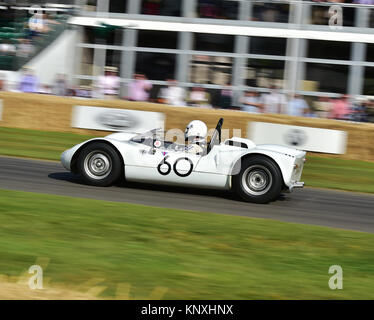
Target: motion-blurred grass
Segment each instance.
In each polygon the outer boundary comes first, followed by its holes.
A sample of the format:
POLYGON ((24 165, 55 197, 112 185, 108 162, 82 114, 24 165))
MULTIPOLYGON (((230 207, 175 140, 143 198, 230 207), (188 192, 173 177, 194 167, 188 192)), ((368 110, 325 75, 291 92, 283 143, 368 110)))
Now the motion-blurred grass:
POLYGON ((346 160, 331 158, 326 158, 307 155, 307 161, 305 165, 302 178, 306 183, 307 186, 326 188, 338 189, 352 191, 371 193, 374 193, 374 162, 351 160, 346 160))
POLYGON ((8 128, 0 127, 0 155, 16 156, 50 160, 58 160, 62 152, 72 146, 92 137, 93 136, 77 135, 79 134, 44 131, 8 128))
MULTIPOLYGON (((319 157, 308 154, 307 157, 308 160, 305 166, 302 178, 305 181, 307 186, 338 189, 361 192, 374 193, 374 163, 370 162, 319 157)), ((53 160, 58 160, 62 152, 68 148, 87 139, 93 137, 69 133, 63 133, 18 129, 0 127, 0 154, 2 155, 26 157, 53 160)))
POLYGON ((0 190, 0 274, 14 276, 26 271, 39 258, 47 258, 51 260, 44 272, 46 288, 63 285, 76 289, 92 278, 102 279, 97 285, 106 287, 100 297, 114 297, 117 285, 124 287, 131 285, 130 298, 148 298, 153 290, 157 287, 163 299, 345 299, 374 299, 374 235, 363 233, 234 216, 184 211, 118 203, 12 191, 0 190), (343 290, 330 290, 328 286, 329 275, 328 270, 331 265, 340 265, 343 269, 343 290))

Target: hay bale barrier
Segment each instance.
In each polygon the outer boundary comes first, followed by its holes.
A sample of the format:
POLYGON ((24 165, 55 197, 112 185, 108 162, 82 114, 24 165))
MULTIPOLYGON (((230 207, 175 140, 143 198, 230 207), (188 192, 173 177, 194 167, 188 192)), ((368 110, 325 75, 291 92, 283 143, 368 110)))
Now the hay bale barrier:
POLYGON ((327 155, 325 156, 347 159, 374 161, 374 124, 368 123, 356 123, 324 119, 293 117, 284 115, 264 114, 251 114, 239 111, 185 107, 174 107, 160 104, 114 100, 81 99, 65 97, 59 97, 48 95, 1 92, 0 97, 3 102, 3 113, 0 126, 6 127, 87 134, 103 136, 110 132, 88 130, 72 128, 71 123, 72 108, 76 105, 95 106, 124 109, 160 112, 164 113, 166 117, 166 130, 174 128, 183 130, 188 122, 195 119, 199 119, 206 122, 209 128, 214 128, 219 117, 225 117, 224 127, 230 129, 231 136, 234 129, 241 129, 242 137, 246 137, 248 122, 257 121, 320 128, 346 131, 348 135, 347 153, 342 155, 327 155))

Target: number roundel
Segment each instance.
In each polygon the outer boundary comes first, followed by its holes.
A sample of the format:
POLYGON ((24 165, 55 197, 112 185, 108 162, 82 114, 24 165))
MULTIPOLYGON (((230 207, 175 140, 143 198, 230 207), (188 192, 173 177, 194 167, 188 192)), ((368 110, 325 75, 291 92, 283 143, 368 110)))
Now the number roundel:
POLYGON ((182 157, 177 159, 173 166, 173 169, 176 174, 177 175, 181 177, 185 177, 189 176, 192 173, 193 169, 193 163, 189 158, 185 157, 182 157), (177 167, 178 162, 183 160, 188 161, 190 165, 190 168, 187 173, 182 173, 178 172, 177 167))
POLYGON ((173 166, 166 160, 170 157, 166 156, 159 164, 157 167, 157 169, 160 174, 165 176, 170 174, 171 170, 173 169, 176 175, 180 177, 186 177, 188 176, 192 173, 193 169, 193 163, 190 158, 184 157, 178 158, 175 162, 173 166), (190 166, 189 170, 185 173, 183 173, 179 172, 177 166, 180 161, 185 161, 189 162, 190 166))

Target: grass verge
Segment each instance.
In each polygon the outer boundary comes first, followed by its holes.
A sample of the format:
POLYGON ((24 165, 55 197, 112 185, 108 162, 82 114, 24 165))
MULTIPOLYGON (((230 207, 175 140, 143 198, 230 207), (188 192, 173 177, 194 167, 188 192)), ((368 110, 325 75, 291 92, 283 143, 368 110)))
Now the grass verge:
POLYGON ((115 297, 118 288, 126 288, 130 298, 202 299, 374 299, 374 235, 364 233, 251 218, 150 207, 144 206, 13 191, 0 190, 0 274, 13 277, 25 272, 39 258, 49 258, 49 263, 44 272, 46 287, 63 287, 70 292, 85 286, 91 281, 102 288, 100 297, 115 297), (328 270, 331 265, 339 265, 343 268, 344 290, 330 290, 328 286, 329 275, 328 270))
MULTIPOLYGON (((305 181, 307 186, 345 190, 370 193, 374 193, 374 163, 370 162, 361 161, 326 158, 308 155, 308 160, 305 166, 302 179, 305 181)), ((2 155, 26 157, 53 160, 58 160, 62 152, 67 149, 76 144, 93 137, 69 133, 46 132, 33 130, 6 128, 0 127, 0 154, 2 155)))
POLYGON ((61 153, 74 145, 88 139, 93 138, 93 136, 88 136, 70 133, 53 132, 10 128, 0 127, 0 155, 25 157, 48 160, 59 160, 61 153))

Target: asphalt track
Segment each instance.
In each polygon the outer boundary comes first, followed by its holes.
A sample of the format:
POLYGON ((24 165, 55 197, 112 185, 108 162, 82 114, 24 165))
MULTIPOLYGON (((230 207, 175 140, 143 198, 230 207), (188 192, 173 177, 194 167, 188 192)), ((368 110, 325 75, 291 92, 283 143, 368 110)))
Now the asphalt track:
POLYGON ((97 199, 120 202, 126 202, 160 207, 191 210, 270 219, 289 222, 308 224, 361 231, 374 233, 374 196, 363 194, 306 188, 282 195, 278 200, 266 205, 260 205, 241 202, 228 192, 200 190, 139 184, 121 185, 108 188, 101 188, 84 185, 78 177, 68 172, 57 162, 32 160, 16 158, 0 157, 0 188, 5 189, 97 199))

